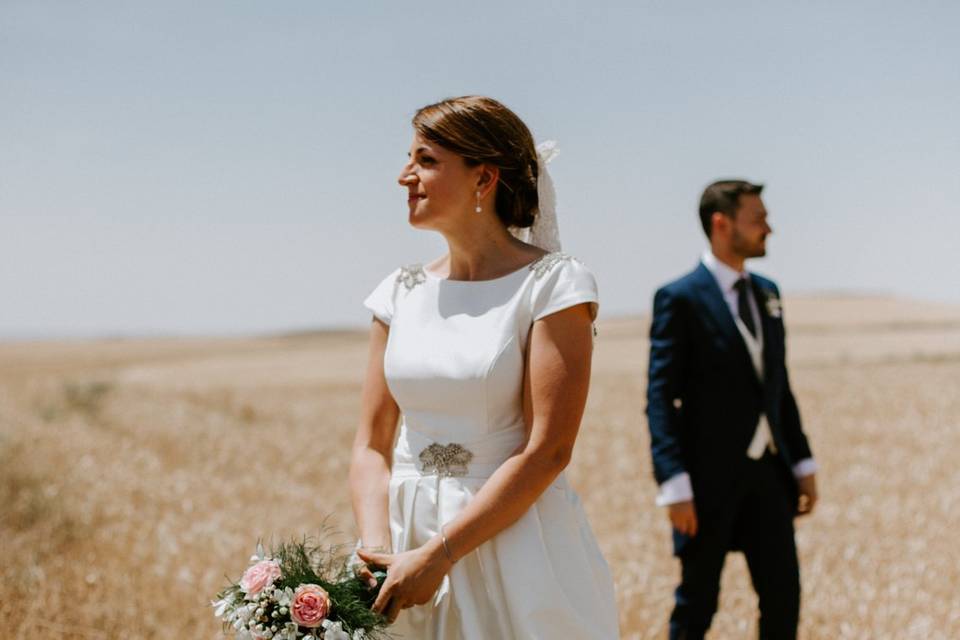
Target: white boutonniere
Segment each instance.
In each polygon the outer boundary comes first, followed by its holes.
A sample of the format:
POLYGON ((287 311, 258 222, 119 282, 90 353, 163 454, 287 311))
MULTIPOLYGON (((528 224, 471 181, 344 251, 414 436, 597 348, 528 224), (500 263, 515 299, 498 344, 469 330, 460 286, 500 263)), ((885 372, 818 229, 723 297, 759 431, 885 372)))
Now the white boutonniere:
POLYGON ((779 297, 773 292, 766 292, 766 309, 769 316, 773 318, 782 318, 782 305, 779 297))

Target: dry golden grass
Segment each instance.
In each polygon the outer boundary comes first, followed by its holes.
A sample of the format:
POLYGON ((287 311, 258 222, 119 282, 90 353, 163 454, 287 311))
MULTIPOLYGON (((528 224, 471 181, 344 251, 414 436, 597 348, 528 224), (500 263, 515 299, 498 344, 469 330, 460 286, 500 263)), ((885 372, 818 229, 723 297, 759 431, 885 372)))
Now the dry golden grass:
MULTIPOLYGON (((166 340, 0 344, 0 615, 1 638, 217 638, 220 631, 206 603, 228 574, 237 575, 258 535, 282 537, 319 530, 326 513, 346 534, 352 532, 346 480, 349 444, 356 419, 365 347, 363 335, 344 333, 239 340, 166 340)), ((798 298, 787 302, 793 382, 821 469, 822 500, 815 514, 797 523, 804 591, 802 638, 960 638, 960 399, 960 310, 879 298, 798 298)), ((663 638, 678 569, 670 554, 665 515, 655 507, 643 407, 647 350, 643 319, 602 322, 589 405, 570 476, 581 495, 615 576, 624 637, 663 638)), ((755 638, 756 603, 741 556, 731 555, 724 576, 721 603, 710 638, 755 638)))

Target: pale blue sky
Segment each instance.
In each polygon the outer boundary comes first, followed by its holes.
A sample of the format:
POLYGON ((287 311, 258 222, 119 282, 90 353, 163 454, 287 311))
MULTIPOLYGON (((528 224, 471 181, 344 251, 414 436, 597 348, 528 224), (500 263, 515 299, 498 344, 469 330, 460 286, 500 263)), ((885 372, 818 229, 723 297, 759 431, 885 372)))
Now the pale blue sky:
POLYGON ((558 139, 562 154, 553 162, 565 248, 596 271, 604 314, 647 312, 654 287, 692 268, 704 244, 694 211, 702 187, 716 177, 741 176, 768 184, 765 197, 776 233, 769 242, 770 256, 751 267, 776 278, 786 294, 826 290, 885 292, 960 303, 956 253, 960 234, 960 5, 954 2, 804 2, 700 3, 656 2, 356 2, 61 2, 2 0, 0 18, 0 337, 25 337, 258 332, 367 323, 360 301, 382 276, 400 264, 431 259, 445 250, 440 236, 408 228, 404 192, 394 183, 410 141, 409 118, 418 107, 444 97, 476 92, 499 98, 524 118, 538 139, 558 139))

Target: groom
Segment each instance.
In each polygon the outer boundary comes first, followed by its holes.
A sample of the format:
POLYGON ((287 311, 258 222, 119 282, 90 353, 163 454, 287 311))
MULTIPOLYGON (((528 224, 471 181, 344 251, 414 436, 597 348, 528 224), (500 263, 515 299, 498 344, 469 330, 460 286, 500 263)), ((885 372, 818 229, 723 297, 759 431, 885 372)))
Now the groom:
POLYGON ((761 195, 762 187, 742 180, 722 180, 708 186, 701 197, 699 215, 710 246, 694 271, 656 291, 651 329, 647 411, 655 476, 659 484, 658 505, 667 507, 673 530, 674 553, 681 559, 682 575, 670 621, 670 638, 690 640, 705 636, 717 607, 721 572, 727 551, 741 550, 745 555, 760 608, 759 636, 765 639, 796 638, 800 604, 800 581, 792 518, 811 511, 816 501, 815 465, 789 383, 785 361, 784 327, 779 292, 774 282, 745 270, 745 259, 765 256, 765 240, 771 232, 761 195))

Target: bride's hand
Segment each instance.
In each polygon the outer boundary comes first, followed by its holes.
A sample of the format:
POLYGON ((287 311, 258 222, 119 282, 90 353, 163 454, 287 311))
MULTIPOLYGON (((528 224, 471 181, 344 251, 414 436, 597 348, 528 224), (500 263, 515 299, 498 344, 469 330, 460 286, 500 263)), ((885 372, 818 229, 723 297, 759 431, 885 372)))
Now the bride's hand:
MULTIPOLYGON (((358 564, 354 569, 354 575, 368 585, 371 589, 375 588, 377 584, 377 580, 370 568, 365 564, 358 564)), ((357 554, 359 558, 359 550, 357 554)))
POLYGON ((441 583, 443 578, 452 566, 452 562, 448 559, 441 544, 433 540, 418 548, 397 554, 373 553, 361 549, 356 552, 362 560, 372 566, 386 568, 387 576, 372 609, 387 618, 390 623, 394 622, 402 609, 425 603, 435 594, 441 583))

